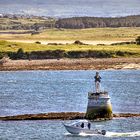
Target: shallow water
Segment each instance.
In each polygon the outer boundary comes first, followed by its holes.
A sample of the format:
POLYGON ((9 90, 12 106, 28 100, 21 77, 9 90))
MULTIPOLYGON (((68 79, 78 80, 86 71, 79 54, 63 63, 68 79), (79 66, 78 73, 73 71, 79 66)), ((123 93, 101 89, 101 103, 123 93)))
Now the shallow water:
MULTIPOLYGON (((93 90, 94 80, 95 71, 19 71, 15 72, 0 72, 0 116, 9 115, 13 115, 31 113, 55 112, 68 111, 74 111, 85 112, 87 104, 87 92, 93 90)), ((118 140, 133 139, 137 140, 140 139, 140 118, 125 118, 121 119, 116 119, 109 121, 92 123, 92 127, 99 129, 103 129, 107 130, 107 136, 91 135, 81 134, 77 136, 69 134, 62 125, 62 121, 5 121, 7 122, 0 121, 0 140, 11 139, 9 140, 22 139, 51 139, 57 140, 66 139, 71 140, 76 139, 74 140, 88 139, 86 140, 95 139, 113 139, 118 140)), ((110 70, 106 71, 99 71, 102 78, 102 89, 107 90, 110 94, 114 112, 121 112, 140 113, 140 87, 139 89, 140 81, 140 70, 121 70, 119 71, 110 70)), ((66 124, 72 121, 65 121, 66 124)))

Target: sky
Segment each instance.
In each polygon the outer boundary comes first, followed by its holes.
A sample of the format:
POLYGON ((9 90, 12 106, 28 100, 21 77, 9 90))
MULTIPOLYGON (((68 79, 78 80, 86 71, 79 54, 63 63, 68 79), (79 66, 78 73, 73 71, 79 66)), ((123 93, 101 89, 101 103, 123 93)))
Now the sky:
POLYGON ((61 17, 70 17, 77 16, 106 17, 117 17, 131 15, 140 15, 140 0, 0 0, 0 13, 23 14, 35 15, 42 16, 61 17))

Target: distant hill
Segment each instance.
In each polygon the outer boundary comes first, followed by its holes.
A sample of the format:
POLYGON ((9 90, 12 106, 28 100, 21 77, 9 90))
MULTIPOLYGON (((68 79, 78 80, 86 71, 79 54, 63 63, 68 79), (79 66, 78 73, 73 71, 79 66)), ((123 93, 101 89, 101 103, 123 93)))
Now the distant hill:
POLYGON ((5 16, 0 16, 0 30, 35 30, 37 31, 42 29, 53 28, 58 28, 75 29, 94 28, 101 28, 110 27, 114 28, 121 27, 140 27, 140 15, 138 15, 122 17, 111 18, 107 17, 108 18, 102 17, 76 17, 59 19, 35 16, 29 16, 11 15, 3 15, 5 16))

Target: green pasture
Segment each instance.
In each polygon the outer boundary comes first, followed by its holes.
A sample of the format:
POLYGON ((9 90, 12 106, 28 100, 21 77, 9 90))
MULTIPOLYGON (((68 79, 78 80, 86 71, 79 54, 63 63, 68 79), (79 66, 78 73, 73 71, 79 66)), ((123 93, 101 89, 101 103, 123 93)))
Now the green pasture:
MULTIPOLYGON (((24 51, 25 52, 39 51, 54 50, 63 50, 67 52, 72 51, 89 51, 89 50, 93 51, 108 52, 108 53, 115 52, 121 52, 125 53, 129 56, 128 54, 132 55, 134 57, 140 57, 140 45, 131 44, 127 45, 99 45, 101 46, 95 45, 78 45, 74 44, 64 45, 45 45, 33 43, 17 43, 4 41, 0 41, 0 52, 17 52, 21 47, 24 51)), ((127 57, 126 54, 125 56, 127 57)))
MULTIPOLYGON (((40 33, 38 34, 33 35, 29 34, 0 34, 0 39, 3 40, 39 40, 37 41, 42 40, 64 40, 62 41, 69 40, 79 40, 96 41, 100 40, 104 41, 134 41, 137 36, 140 36, 140 28, 136 27, 138 28, 99 28, 81 29, 49 29, 40 31, 40 33)), ((21 30, 15 30, 15 32, 18 31, 18 32, 21 30)))

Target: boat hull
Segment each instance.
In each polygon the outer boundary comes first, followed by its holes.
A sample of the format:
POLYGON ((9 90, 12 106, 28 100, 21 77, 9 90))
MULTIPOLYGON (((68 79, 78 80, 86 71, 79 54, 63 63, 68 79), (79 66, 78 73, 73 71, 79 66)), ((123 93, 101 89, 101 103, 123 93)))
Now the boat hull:
POLYGON ((82 133, 89 134, 98 134, 105 135, 106 131, 104 130, 101 131, 97 130, 92 130, 81 128, 79 128, 67 125, 64 124, 65 127, 68 132, 72 134, 78 134, 82 133))

